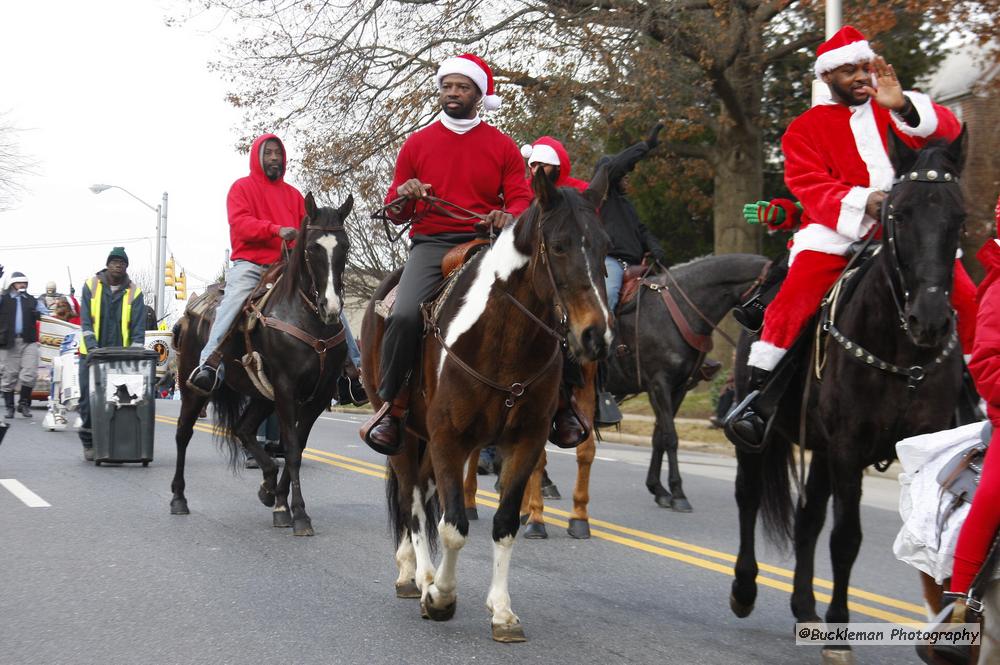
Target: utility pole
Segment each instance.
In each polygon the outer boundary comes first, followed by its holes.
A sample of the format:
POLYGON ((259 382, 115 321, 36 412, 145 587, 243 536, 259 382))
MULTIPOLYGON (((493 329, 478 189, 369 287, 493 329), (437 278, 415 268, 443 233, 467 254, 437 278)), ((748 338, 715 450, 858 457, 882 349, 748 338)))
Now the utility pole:
POLYGON ((157 259, 156 304, 156 313, 157 323, 166 313, 166 307, 164 277, 164 268, 166 264, 168 204, 168 194, 164 191, 161 204, 158 208, 159 212, 159 222, 157 232, 157 241, 158 255, 157 259))

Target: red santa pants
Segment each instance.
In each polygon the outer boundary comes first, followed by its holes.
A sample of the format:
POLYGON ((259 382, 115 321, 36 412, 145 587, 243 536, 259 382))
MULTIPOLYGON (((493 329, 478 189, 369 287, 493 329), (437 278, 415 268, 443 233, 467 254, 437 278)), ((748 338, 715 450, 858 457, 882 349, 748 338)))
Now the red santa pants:
MULTIPOLYGON (((810 319, 818 310, 823 297, 849 262, 847 257, 809 250, 804 250, 797 255, 778 294, 766 309, 761 339, 753 344, 748 364, 770 371, 799 336, 810 319)), ((975 287, 960 261, 956 260, 951 300, 953 307, 956 311, 959 336, 962 348, 967 353, 971 352, 976 316, 975 287)))

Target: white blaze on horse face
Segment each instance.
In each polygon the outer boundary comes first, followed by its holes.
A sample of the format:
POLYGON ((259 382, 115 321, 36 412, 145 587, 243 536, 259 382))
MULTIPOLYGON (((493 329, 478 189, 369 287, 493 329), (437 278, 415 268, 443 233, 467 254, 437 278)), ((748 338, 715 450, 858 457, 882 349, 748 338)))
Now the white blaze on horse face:
POLYGON ((606 345, 610 348, 613 336, 612 333, 610 315, 604 299, 600 295, 598 287, 593 278, 593 274, 586 248, 581 238, 581 251, 584 257, 587 274, 597 302, 600 306, 605 324, 605 329, 604 338, 606 345))
POLYGON ((326 300, 325 312, 330 319, 339 313, 341 306, 340 300, 335 288, 334 269, 334 251, 337 246, 337 238, 332 234, 327 234, 315 241, 327 251, 328 257, 329 272, 324 297, 326 300))
MULTIPOLYGON (((521 220, 503 230, 492 246, 483 256, 472 284, 466 293, 462 304, 448 326, 445 341, 448 346, 453 346, 461 335, 473 327, 485 310, 494 282, 507 280, 513 272, 526 266, 531 257, 521 253, 515 246, 514 241, 515 231, 521 220)), ((440 376, 447 354, 442 353, 439 360, 438 377, 440 376)))
POLYGON ((492 613, 491 624, 513 625, 519 623, 518 617, 512 612, 509 591, 509 574, 514 538, 509 535, 493 543, 493 574, 486 604, 487 608, 492 613))

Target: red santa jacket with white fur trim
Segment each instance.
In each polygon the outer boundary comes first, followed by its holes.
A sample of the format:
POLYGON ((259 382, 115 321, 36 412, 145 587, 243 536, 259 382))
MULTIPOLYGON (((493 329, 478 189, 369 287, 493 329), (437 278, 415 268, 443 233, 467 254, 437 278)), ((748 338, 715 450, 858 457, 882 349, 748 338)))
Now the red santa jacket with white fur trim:
POLYGON ((793 121, 782 138, 782 148, 785 158, 785 181, 790 191, 803 205, 803 226, 794 236, 790 261, 804 249, 845 256, 850 245, 866 235, 877 221, 864 213, 870 192, 890 189, 894 175, 887 151, 887 133, 891 127, 906 144, 917 150, 933 139, 954 140, 960 132, 960 123, 949 110, 934 103, 922 93, 906 92, 921 118, 918 127, 910 127, 899 117, 870 100, 856 107, 831 102, 814 106, 793 121))

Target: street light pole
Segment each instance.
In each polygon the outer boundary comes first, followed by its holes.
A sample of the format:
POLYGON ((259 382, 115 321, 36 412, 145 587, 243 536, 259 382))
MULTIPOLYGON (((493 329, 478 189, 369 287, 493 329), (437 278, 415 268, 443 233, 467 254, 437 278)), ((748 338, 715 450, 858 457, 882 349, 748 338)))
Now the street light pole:
POLYGON ((95 184, 88 187, 95 195, 112 188, 120 190, 156 213, 157 217, 156 263, 155 276, 154 310, 157 321, 164 315, 165 305, 165 292, 164 277, 167 229, 167 204, 168 196, 166 192, 163 193, 161 205, 155 207, 145 201, 126 189, 117 185, 95 184))

